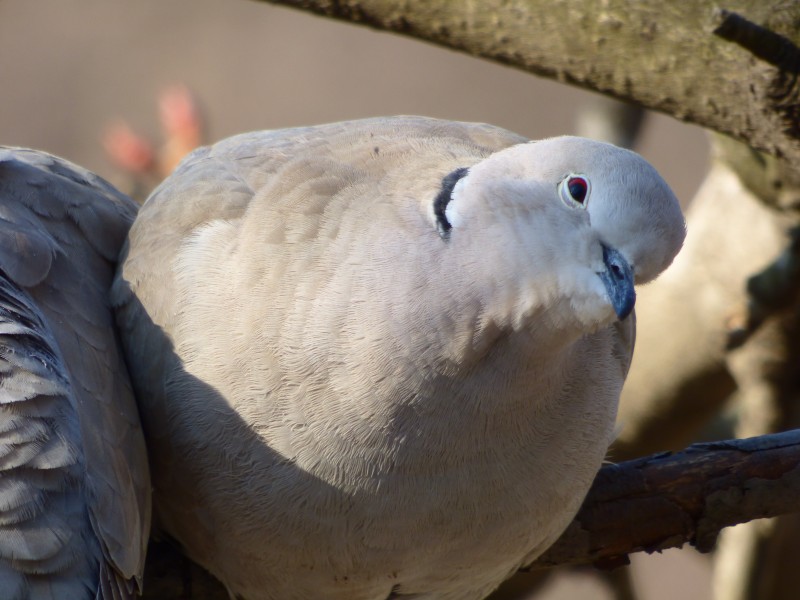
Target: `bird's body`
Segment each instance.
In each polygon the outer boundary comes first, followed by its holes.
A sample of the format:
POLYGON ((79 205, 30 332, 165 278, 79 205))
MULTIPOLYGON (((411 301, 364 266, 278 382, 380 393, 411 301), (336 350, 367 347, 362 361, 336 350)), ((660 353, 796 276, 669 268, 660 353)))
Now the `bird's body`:
POLYGON ((651 279, 671 261, 683 238, 682 219, 673 196, 648 164, 632 153, 572 137, 537 144, 568 144, 575 154, 543 166, 525 139, 489 126, 404 117, 242 135, 195 152, 146 202, 134 227, 113 294, 129 363, 143 410, 154 474, 155 503, 159 524, 236 595, 248 599, 479 599, 555 540, 577 510, 607 450, 633 343, 633 319, 616 321, 632 309, 633 273, 621 258, 618 282, 607 279, 617 258, 624 255, 640 279, 651 279), (661 213, 633 205, 625 228, 656 228, 666 236, 661 250, 643 250, 652 240, 625 241, 612 221, 616 207, 603 209, 605 179, 618 163, 642 171, 621 179, 669 206, 661 213), (571 198, 584 183, 589 208, 571 198), (558 183, 573 172, 586 174, 568 179, 569 191, 558 183), (584 169, 594 153, 596 174, 584 169))
POLYGON ((118 347, 108 295, 117 255, 136 212, 135 204, 98 177, 61 159, 32 150, 0 148, 0 596, 5 600, 120 600, 134 597, 141 581, 150 522, 150 485, 144 441, 128 376, 118 347))

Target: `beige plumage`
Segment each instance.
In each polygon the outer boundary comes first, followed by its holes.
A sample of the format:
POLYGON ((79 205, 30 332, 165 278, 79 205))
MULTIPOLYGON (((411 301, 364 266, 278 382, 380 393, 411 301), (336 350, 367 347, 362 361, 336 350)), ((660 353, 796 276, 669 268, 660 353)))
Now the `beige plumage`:
POLYGON ((649 281, 670 263, 685 235, 677 200, 654 170, 636 154, 574 137, 532 142, 492 126, 403 117, 241 135, 194 152, 146 202, 132 230, 113 292, 125 348, 143 410, 154 472, 155 508, 160 525, 239 598, 377 600, 406 597, 464 600, 481 598, 553 542, 577 510, 605 454, 613 430, 617 401, 633 347, 633 318, 618 321, 632 309, 633 281, 649 281))
POLYGON ((137 209, 132 202, 92 173, 49 155, 31 150, 0 148, 0 596, 5 600, 125 599, 133 597, 141 579, 150 518, 150 486, 144 443, 129 379, 117 345, 108 295, 117 255, 137 209))

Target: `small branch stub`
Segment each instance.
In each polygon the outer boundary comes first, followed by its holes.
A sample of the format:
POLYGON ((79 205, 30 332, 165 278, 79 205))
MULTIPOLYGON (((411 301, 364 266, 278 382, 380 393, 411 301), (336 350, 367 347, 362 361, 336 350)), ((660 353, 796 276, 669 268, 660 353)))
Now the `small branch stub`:
POLYGON ((798 89, 798 76, 800 72, 800 49, 792 41, 785 37, 750 21, 734 12, 721 9, 716 9, 712 17, 714 25, 713 33, 721 38, 734 43, 749 51, 752 55, 779 69, 770 84, 767 96, 773 110, 781 116, 785 133, 794 138, 800 138, 800 89, 798 89))
POLYGON ((723 9, 716 9, 712 15, 713 34, 738 45, 747 50, 756 57, 782 70, 796 74, 800 73, 800 49, 789 39, 750 21, 734 12, 723 9))

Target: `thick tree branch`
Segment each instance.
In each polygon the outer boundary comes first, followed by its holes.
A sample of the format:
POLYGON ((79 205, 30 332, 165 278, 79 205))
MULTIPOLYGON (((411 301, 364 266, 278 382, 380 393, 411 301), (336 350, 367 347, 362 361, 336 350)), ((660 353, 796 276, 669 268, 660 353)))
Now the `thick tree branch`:
POLYGON ((378 0, 264 0, 421 39, 614 96, 727 134, 800 165, 800 130, 797 125, 800 103, 796 65, 800 5, 779 0, 734 0, 724 3, 725 12, 718 9, 719 0, 694 0, 670 4, 656 0, 598 3, 591 0, 378 0))
POLYGON ((626 562, 628 554, 639 551, 654 552, 690 543, 702 551, 710 551, 721 528, 752 520, 800 511, 800 429, 788 432, 745 439, 693 445, 678 454, 665 453, 604 467, 600 472, 580 512, 559 541, 534 563, 533 568, 569 564, 592 563, 609 566, 626 562))

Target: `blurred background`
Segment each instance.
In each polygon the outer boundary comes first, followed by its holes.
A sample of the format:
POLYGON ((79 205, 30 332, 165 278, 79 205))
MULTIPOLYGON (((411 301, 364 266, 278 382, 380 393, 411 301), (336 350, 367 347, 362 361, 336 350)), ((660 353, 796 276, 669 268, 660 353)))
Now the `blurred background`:
MULTIPOLYGON (((94 171, 128 193, 145 194, 192 141, 207 143, 247 130, 286 127, 381 115, 418 114, 450 119, 489 122, 533 138, 588 131, 581 121, 597 104, 597 96, 515 70, 408 39, 247 0, 140 0, 133 2, 38 0, 0 0, 0 144, 32 147, 57 154, 94 171)), ((647 114, 635 146, 662 174, 685 205, 694 194, 707 170, 709 144, 703 131, 657 114, 647 114)), ((698 600, 711 597, 709 559, 690 550, 633 556, 632 581, 639 600, 698 600)), ((558 574, 533 597, 543 600, 575 598, 606 600, 612 597, 607 585, 590 569, 558 574)))

